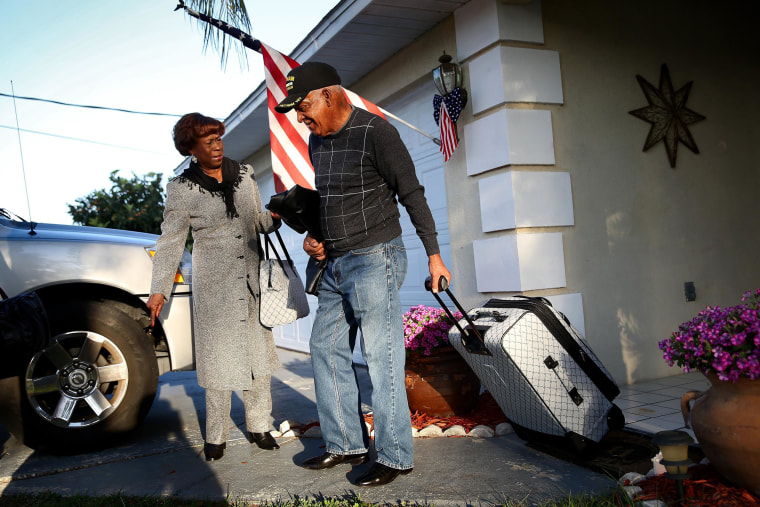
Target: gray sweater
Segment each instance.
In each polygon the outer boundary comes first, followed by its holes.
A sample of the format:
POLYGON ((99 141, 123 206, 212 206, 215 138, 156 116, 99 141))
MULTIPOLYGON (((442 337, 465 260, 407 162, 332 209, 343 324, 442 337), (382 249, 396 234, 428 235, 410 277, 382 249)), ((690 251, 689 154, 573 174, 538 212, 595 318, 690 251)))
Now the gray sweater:
POLYGON ((309 144, 310 158, 315 171, 315 184, 320 196, 320 221, 326 248, 331 257, 340 256, 351 250, 386 242, 402 234, 397 199, 406 209, 428 256, 439 253, 435 223, 424 194, 424 188, 417 179, 413 162, 396 129, 381 117, 355 107, 345 125, 336 133, 323 137, 311 135, 309 144))

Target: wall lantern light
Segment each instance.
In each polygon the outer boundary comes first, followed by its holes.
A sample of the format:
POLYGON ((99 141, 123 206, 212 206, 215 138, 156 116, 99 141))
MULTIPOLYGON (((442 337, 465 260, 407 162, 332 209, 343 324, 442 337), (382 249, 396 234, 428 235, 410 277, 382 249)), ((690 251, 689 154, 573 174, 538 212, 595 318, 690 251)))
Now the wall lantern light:
MULTIPOLYGON (((455 88, 461 88, 463 76, 461 67, 455 63, 451 63, 452 57, 444 52, 438 59, 440 65, 433 70, 433 77, 435 85, 440 95, 444 97, 448 96, 455 88)), ((463 108, 467 98, 466 91, 462 89, 463 98, 462 96, 463 108)))
POLYGON ((694 442, 693 438, 687 433, 683 431, 663 431, 658 433, 653 437, 652 442, 660 448, 663 458, 660 462, 666 469, 666 477, 676 480, 679 502, 684 501, 684 493, 682 481, 689 477, 688 471, 688 467, 691 462, 688 458, 688 446, 694 442))

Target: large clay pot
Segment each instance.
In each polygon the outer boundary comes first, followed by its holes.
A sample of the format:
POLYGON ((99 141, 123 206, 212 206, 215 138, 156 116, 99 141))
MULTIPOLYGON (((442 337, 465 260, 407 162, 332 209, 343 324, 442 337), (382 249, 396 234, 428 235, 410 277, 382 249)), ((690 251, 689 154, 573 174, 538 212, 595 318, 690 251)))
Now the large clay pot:
POLYGON ((717 472, 730 482, 751 491, 756 495, 760 495, 760 381, 742 378, 737 382, 720 381, 713 373, 707 376, 711 384, 711 388, 704 392, 690 391, 682 397, 681 408, 687 427, 691 426, 702 450, 717 472), (692 399, 694 404, 690 406, 692 399))
POLYGON ((449 346, 434 348, 430 356, 414 353, 410 354, 406 362, 406 389, 409 406, 412 411, 438 417, 449 417, 453 415, 466 415, 474 409, 478 400, 480 388, 480 381, 465 361, 453 347, 449 346))

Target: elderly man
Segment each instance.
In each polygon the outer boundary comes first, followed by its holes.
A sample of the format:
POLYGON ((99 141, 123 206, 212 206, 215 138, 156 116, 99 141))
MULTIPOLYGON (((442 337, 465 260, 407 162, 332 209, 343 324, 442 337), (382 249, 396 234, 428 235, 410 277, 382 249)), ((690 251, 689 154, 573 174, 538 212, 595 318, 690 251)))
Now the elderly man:
POLYGON ((358 486, 376 486, 389 483, 399 475, 413 471, 413 444, 404 377, 405 351, 399 290, 406 276, 407 260, 402 238, 397 200, 406 208, 426 251, 432 280, 451 277, 440 256, 434 221, 410 157, 395 128, 383 119, 360 108, 355 108, 346 100, 337 71, 326 63, 310 62, 292 70, 287 77, 288 96, 275 107, 281 114, 295 108, 299 121, 310 129, 309 152, 320 197, 320 223, 323 242, 307 235, 303 249, 317 260, 328 258, 326 271, 319 288, 318 307, 310 340, 319 418, 327 452, 305 461, 301 466, 311 469, 326 469, 342 463, 361 464, 368 460, 368 441, 352 359, 352 351, 357 329, 361 331, 362 349, 372 384, 376 460, 367 472, 356 480, 358 486))

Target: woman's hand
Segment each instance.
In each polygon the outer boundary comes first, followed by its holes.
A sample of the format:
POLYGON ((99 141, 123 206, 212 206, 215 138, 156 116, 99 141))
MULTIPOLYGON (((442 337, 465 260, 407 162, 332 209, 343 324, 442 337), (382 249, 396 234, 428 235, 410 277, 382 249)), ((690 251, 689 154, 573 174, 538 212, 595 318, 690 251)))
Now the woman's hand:
POLYGON ((147 306, 150 310, 151 314, 151 327, 154 327, 155 319, 159 317, 162 309, 165 303, 165 297, 161 294, 152 294, 147 302, 147 306))
POLYGON ((303 247, 304 251, 311 257, 319 261, 320 261, 326 258, 324 243, 318 241, 310 235, 307 235, 304 240, 303 247))

